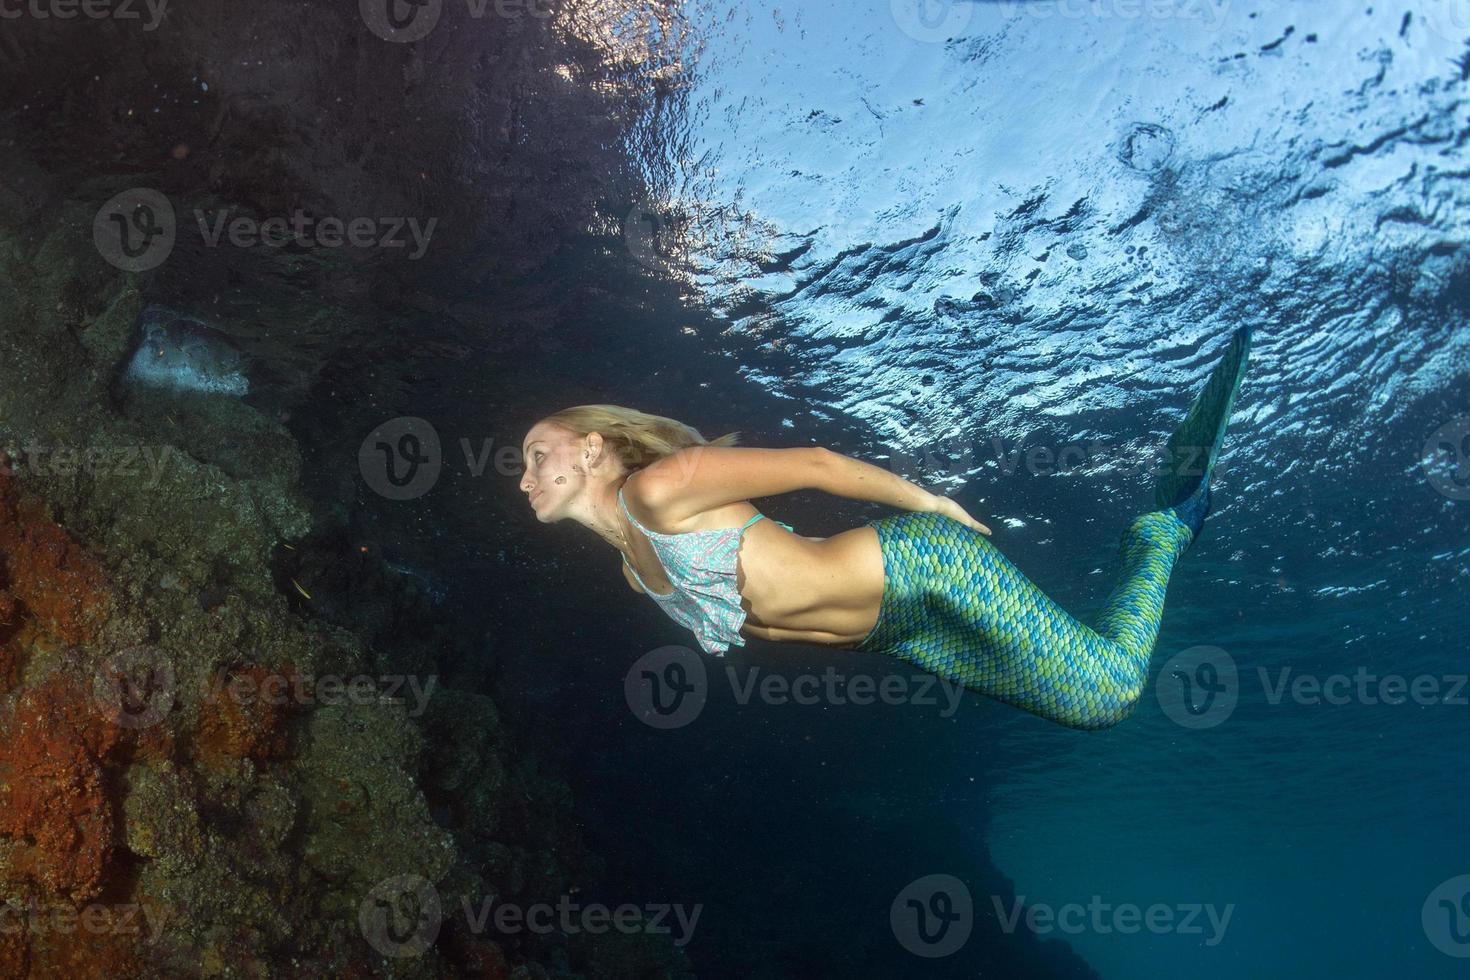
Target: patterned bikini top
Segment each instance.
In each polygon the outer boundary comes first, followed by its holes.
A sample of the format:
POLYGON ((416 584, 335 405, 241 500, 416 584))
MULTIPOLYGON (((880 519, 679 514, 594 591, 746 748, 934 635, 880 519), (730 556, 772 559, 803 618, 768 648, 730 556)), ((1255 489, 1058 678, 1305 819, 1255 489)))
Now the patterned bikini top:
MULTIPOLYGON (((732 643, 743 647, 747 641, 738 633, 746 617, 736 585, 737 554, 745 529, 766 515, 757 514, 743 526, 668 534, 652 531, 642 525, 629 513, 620 487, 617 497, 630 522, 647 536, 673 588, 672 593, 661 595, 649 589, 624 555, 624 560, 641 588, 660 605, 668 616, 694 633, 702 648, 709 653, 722 656, 732 643)), ((795 530, 787 523, 776 521, 788 530, 795 530)))

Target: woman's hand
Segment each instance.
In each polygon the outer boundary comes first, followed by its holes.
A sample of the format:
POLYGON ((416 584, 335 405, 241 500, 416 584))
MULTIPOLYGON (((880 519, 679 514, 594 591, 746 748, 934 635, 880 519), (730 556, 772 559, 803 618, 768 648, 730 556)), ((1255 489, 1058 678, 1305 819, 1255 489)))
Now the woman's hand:
POLYGON ((989 528, 972 517, 953 499, 932 495, 930 512, 950 517, 969 527, 989 536, 992 532, 989 528))

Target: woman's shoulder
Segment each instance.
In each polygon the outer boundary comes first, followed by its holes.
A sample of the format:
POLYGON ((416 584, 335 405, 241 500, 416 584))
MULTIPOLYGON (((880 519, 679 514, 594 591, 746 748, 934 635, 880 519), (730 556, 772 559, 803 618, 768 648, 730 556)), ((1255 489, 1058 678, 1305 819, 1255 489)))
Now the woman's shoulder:
POLYGON ((680 518, 670 515, 677 503, 677 487, 661 474, 645 469, 638 470, 625 479, 622 490, 625 506, 633 518, 646 529, 661 534, 680 534, 704 530, 723 529, 733 521, 738 523, 757 511, 748 501, 724 505, 714 510, 680 518))
POLYGON ((671 528, 667 520, 664 502, 667 498, 662 487, 657 486, 657 478, 649 480, 645 469, 636 470, 626 478, 620 490, 624 506, 630 516, 647 530, 663 534, 681 533, 685 528, 671 528))

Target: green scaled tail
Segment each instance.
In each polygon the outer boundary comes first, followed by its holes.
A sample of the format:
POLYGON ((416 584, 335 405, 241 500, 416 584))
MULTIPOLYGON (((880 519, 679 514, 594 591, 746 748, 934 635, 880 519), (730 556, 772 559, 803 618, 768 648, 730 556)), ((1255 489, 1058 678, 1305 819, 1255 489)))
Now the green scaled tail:
POLYGON ((1197 537, 1210 507, 1209 482, 1247 363, 1251 339, 1251 327, 1247 324, 1237 330, 1222 357, 1165 448, 1155 489, 1156 508, 1172 509, 1197 537))

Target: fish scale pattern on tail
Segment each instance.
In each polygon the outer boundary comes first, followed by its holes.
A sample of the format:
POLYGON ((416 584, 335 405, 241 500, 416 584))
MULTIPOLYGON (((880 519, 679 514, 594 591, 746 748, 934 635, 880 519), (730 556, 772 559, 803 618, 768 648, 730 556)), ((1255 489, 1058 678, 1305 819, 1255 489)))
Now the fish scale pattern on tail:
POLYGON ((1110 727, 1130 714, 1146 685, 1170 573, 1192 539, 1191 530, 1169 511, 1155 511, 1138 516, 1123 533, 1120 550, 1122 569, 1094 629, 1077 621, 1033 583, 979 532, 949 517, 930 513, 904 513, 868 523, 878 532, 886 580, 878 622, 856 648, 897 657, 970 689, 1070 728, 1088 730, 1110 727))

